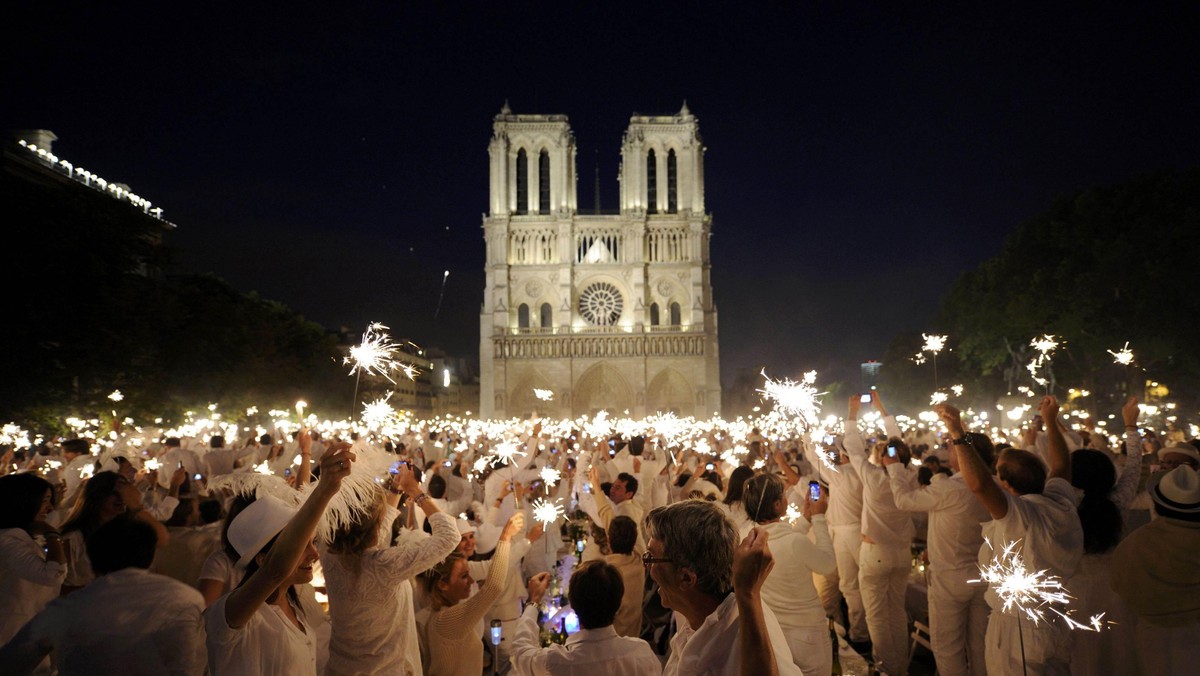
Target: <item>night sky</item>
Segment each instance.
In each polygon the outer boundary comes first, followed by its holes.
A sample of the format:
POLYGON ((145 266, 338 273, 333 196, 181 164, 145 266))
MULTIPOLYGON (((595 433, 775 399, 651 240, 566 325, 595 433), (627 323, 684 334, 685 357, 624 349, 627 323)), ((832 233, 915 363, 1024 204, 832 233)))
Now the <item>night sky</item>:
POLYGON ((1154 169, 1192 167, 1200 156, 1200 25, 1192 5, 1118 8, 1095 2, 1069 9, 989 3, 949 3, 937 9, 852 3, 782 3, 757 9, 699 3, 320 3, 260 7, 255 3, 154 3, 137 9, 33 3, 5 12, 3 128, 47 128, 59 135, 55 154, 153 200, 178 227, 168 238, 179 272, 210 272, 245 290, 279 301, 331 328, 382 321, 398 336, 461 355, 477 355, 483 260, 481 214, 487 207, 487 148, 493 117, 507 99, 515 113, 566 113, 576 134, 579 206, 591 209, 598 167, 602 207, 616 207, 620 138, 631 114, 672 114, 687 100, 706 142, 706 201, 714 219, 712 268, 720 320, 722 379, 765 365, 774 376, 815 368, 827 377, 853 380, 862 360, 879 356, 897 333, 930 330, 940 295, 958 275, 996 253, 1011 227, 1046 210, 1057 197, 1154 169), (451 270, 440 313, 434 317, 444 269, 451 270))

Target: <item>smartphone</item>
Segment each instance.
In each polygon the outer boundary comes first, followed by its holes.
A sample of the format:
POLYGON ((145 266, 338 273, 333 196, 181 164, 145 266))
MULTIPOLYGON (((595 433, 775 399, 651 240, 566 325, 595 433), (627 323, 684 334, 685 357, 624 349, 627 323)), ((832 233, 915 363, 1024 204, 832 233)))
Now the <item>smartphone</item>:
POLYGON ((610 440, 608 443, 610 447, 615 447, 616 443, 616 441, 614 440, 610 440))
POLYGON ((400 467, 405 463, 399 460, 392 463, 389 468, 388 472, 393 475, 398 474, 400 467))
POLYGON ((284 472, 284 476, 289 477, 289 479, 292 474, 292 472, 291 468, 286 468, 284 472))
POLYGON ((443 462, 443 466, 449 469, 452 465, 451 461, 447 460, 443 462))
POLYGON ((893 445, 889 445, 887 448, 887 453, 888 457, 893 458, 897 458, 897 448, 893 445))
POLYGON ((707 468, 705 469, 712 472, 715 468, 715 464, 713 463, 707 463, 705 467, 707 468))
POLYGON ((869 392, 864 394, 860 394, 860 403, 871 403, 872 399, 872 396, 869 392))
POLYGON ((809 481, 809 496, 811 501, 815 502, 820 499, 820 484, 816 481, 809 481))
POLYGON ((202 479, 202 474, 198 473, 197 473, 192 477, 197 481, 201 481, 202 479))

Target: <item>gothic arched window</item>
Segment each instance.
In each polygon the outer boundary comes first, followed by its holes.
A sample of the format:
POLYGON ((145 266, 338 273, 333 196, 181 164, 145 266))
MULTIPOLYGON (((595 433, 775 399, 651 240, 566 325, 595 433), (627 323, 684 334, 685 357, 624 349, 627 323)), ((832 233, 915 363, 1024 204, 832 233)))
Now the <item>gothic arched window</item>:
POLYGON ((654 149, 649 149, 647 156, 646 172, 647 188, 647 213, 657 213, 657 178, 656 155, 654 149))
POLYGON ((528 304, 520 304, 518 308, 518 327, 522 329, 528 329, 530 326, 530 310, 528 304))
POLYGON ((659 305, 656 303, 652 303, 650 307, 650 322, 651 326, 658 326, 660 323, 660 314, 659 305))
POLYGON ((551 213, 550 175, 550 159, 547 150, 542 150, 539 155, 538 162, 539 202, 539 214, 547 214, 551 213))
POLYGON ((540 308, 540 326, 543 328, 550 328, 552 325, 552 309, 550 303, 543 303, 540 308))
POLYGON ((529 207, 528 192, 528 158, 525 150, 523 148, 518 151, 516 161, 516 213, 521 215, 528 214, 529 207))
POLYGON ((680 304, 676 302, 672 302, 670 305, 670 324, 673 326, 681 326, 681 311, 680 304))
POLYGON ((675 151, 671 149, 668 154, 667 163, 668 193, 668 213, 677 213, 677 160, 675 151))

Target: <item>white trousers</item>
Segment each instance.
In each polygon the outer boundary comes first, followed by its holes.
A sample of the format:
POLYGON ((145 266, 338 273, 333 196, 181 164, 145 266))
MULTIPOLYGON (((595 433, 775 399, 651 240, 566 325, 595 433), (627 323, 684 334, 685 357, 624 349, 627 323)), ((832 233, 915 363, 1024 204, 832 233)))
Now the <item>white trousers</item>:
POLYGON ((990 609, 985 600, 986 585, 980 583, 968 584, 969 580, 979 578, 978 569, 963 569, 941 570, 931 567, 928 591, 931 647, 935 657, 938 671, 941 676, 986 676, 985 655, 985 639, 990 609))
POLYGON ((861 531, 858 525, 833 527, 831 533, 837 566, 839 590, 846 601, 848 614, 847 632, 850 641, 859 642, 868 640, 869 634, 859 584, 859 558, 862 541, 861 531))
POLYGON ((782 628, 791 652, 793 661, 803 675, 817 674, 824 676, 832 672, 832 645, 829 628, 825 623, 818 626, 793 628, 795 627, 782 628))
POLYGON ((1200 661, 1200 623, 1194 623, 1181 627, 1160 627, 1152 625, 1139 618, 1136 623, 1135 631, 1138 663, 1142 674, 1178 674, 1191 673, 1200 661))
POLYGON ((1032 675, 1069 675, 1070 632, 1055 621, 1043 621, 1036 626, 1026 618, 1019 621, 1016 616, 994 610, 989 617, 985 651, 986 668, 989 676, 1021 675, 1025 673, 1032 675))
POLYGON ((912 567, 911 550, 907 547, 890 547, 864 542, 861 545, 859 562, 860 568, 859 583, 871 641, 876 670, 891 676, 902 676, 907 672, 909 652, 908 618, 905 606, 907 583, 912 567))

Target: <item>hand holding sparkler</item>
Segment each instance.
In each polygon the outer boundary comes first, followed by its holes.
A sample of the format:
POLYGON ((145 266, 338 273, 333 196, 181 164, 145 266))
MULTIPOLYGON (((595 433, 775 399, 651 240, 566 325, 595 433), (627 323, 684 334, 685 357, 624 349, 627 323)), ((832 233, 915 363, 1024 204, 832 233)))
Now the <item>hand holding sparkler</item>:
POLYGON ((1136 430, 1138 418, 1140 413, 1140 408, 1138 404, 1138 400, 1136 396, 1130 396, 1122 407, 1121 412, 1124 426, 1127 430, 1131 428, 1136 430))
POLYGON ((551 578, 550 574, 546 572, 542 572, 530 578, 527 584, 528 602, 535 605, 540 605, 550 584, 551 578))
POLYGON ((499 542, 510 542, 514 536, 520 533, 524 526, 524 515, 522 511, 518 511, 510 517, 503 530, 499 538, 499 542))

